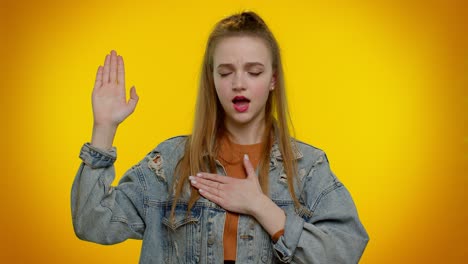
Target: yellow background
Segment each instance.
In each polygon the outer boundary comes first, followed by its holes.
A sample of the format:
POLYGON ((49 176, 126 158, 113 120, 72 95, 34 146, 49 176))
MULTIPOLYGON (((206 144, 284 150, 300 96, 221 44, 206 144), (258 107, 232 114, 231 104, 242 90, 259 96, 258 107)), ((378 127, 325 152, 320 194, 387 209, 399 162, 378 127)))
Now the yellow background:
POLYGON ((297 137, 326 151, 333 170, 351 192, 371 239, 360 263, 462 263, 467 257, 467 177, 468 151, 467 114, 468 110, 467 77, 467 6, 461 1, 359 1, 174 1, 124 1, 120 0, 44 1, 1 1, 0 54, 2 126, 1 179, 1 241, 0 262, 5 263, 138 263, 141 241, 129 241, 113 246, 104 246, 78 240, 73 233, 70 209, 70 188, 80 162, 78 156, 81 145, 90 140, 92 128, 91 93, 97 68, 112 48, 125 58, 127 87, 135 85, 141 99, 134 114, 120 126, 115 142, 119 155, 116 167, 119 179, 126 169, 138 161, 159 142, 171 136, 190 133, 197 80, 206 38, 215 23, 224 16, 246 9, 258 12, 270 26, 282 47, 291 112, 297 137))

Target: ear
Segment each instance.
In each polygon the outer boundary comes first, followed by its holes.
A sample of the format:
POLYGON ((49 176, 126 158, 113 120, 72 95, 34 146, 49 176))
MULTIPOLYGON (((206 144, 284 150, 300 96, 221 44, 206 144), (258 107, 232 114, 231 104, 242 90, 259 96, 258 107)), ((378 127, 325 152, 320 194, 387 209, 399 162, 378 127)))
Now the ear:
POLYGON ((272 76, 271 82, 270 85, 270 90, 272 90, 276 87, 277 79, 277 75, 275 71, 272 76))

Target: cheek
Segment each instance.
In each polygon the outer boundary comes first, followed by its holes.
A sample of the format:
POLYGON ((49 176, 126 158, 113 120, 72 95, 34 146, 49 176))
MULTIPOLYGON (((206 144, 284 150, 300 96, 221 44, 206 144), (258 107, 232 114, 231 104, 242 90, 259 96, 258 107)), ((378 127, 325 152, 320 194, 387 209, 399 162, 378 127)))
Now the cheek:
POLYGON ((257 98, 262 98, 265 99, 261 101, 266 101, 269 95, 270 90, 269 89, 270 87, 268 82, 263 81, 256 84, 255 83, 255 87, 254 91, 255 95, 253 95, 257 98))

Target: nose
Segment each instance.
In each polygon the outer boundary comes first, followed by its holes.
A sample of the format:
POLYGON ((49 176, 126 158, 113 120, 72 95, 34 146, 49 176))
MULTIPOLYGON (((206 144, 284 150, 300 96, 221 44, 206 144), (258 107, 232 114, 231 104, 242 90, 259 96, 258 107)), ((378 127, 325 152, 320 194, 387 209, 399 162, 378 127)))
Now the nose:
POLYGON ((235 73, 234 76, 232 83, 232 90, 237 91, 241 91, 246 89, 245 83, 244 82, 244 78, 242 73, 235 73))

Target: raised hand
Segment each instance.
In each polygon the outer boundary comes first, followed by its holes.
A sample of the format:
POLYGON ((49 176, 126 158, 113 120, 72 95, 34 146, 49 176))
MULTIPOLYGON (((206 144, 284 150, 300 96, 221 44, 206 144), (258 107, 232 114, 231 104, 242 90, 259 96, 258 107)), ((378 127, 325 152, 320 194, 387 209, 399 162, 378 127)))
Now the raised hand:
POLYGON ((117 54, 113 49, 110 54, 106 55, 105 60, 104 67, 100 66, 98 68, 96 79, 92 95, 92 100, 94 120, 95 126, 116 127, 134 111, 139 98, 137 94, 134 85, 130 90, 130 98, 127 103, 125 85, 125 75, 123 58, 117 54))
POLYGON ((94 87, 92 94, 92 101, 94 121, 93 133, 91 143, 94 146, 104 149, 108 149, 112 147, 113 140, 118 126, 124 120, 134 111, 139 98, 137 94, 134 85, 130 90, 130 98, 127 102, 126 96, 125 83, 125 75, 123 58, 117 54, 113 49, 110 54, 106 55, 105 60, 104 67, 99 66, 94 87))

